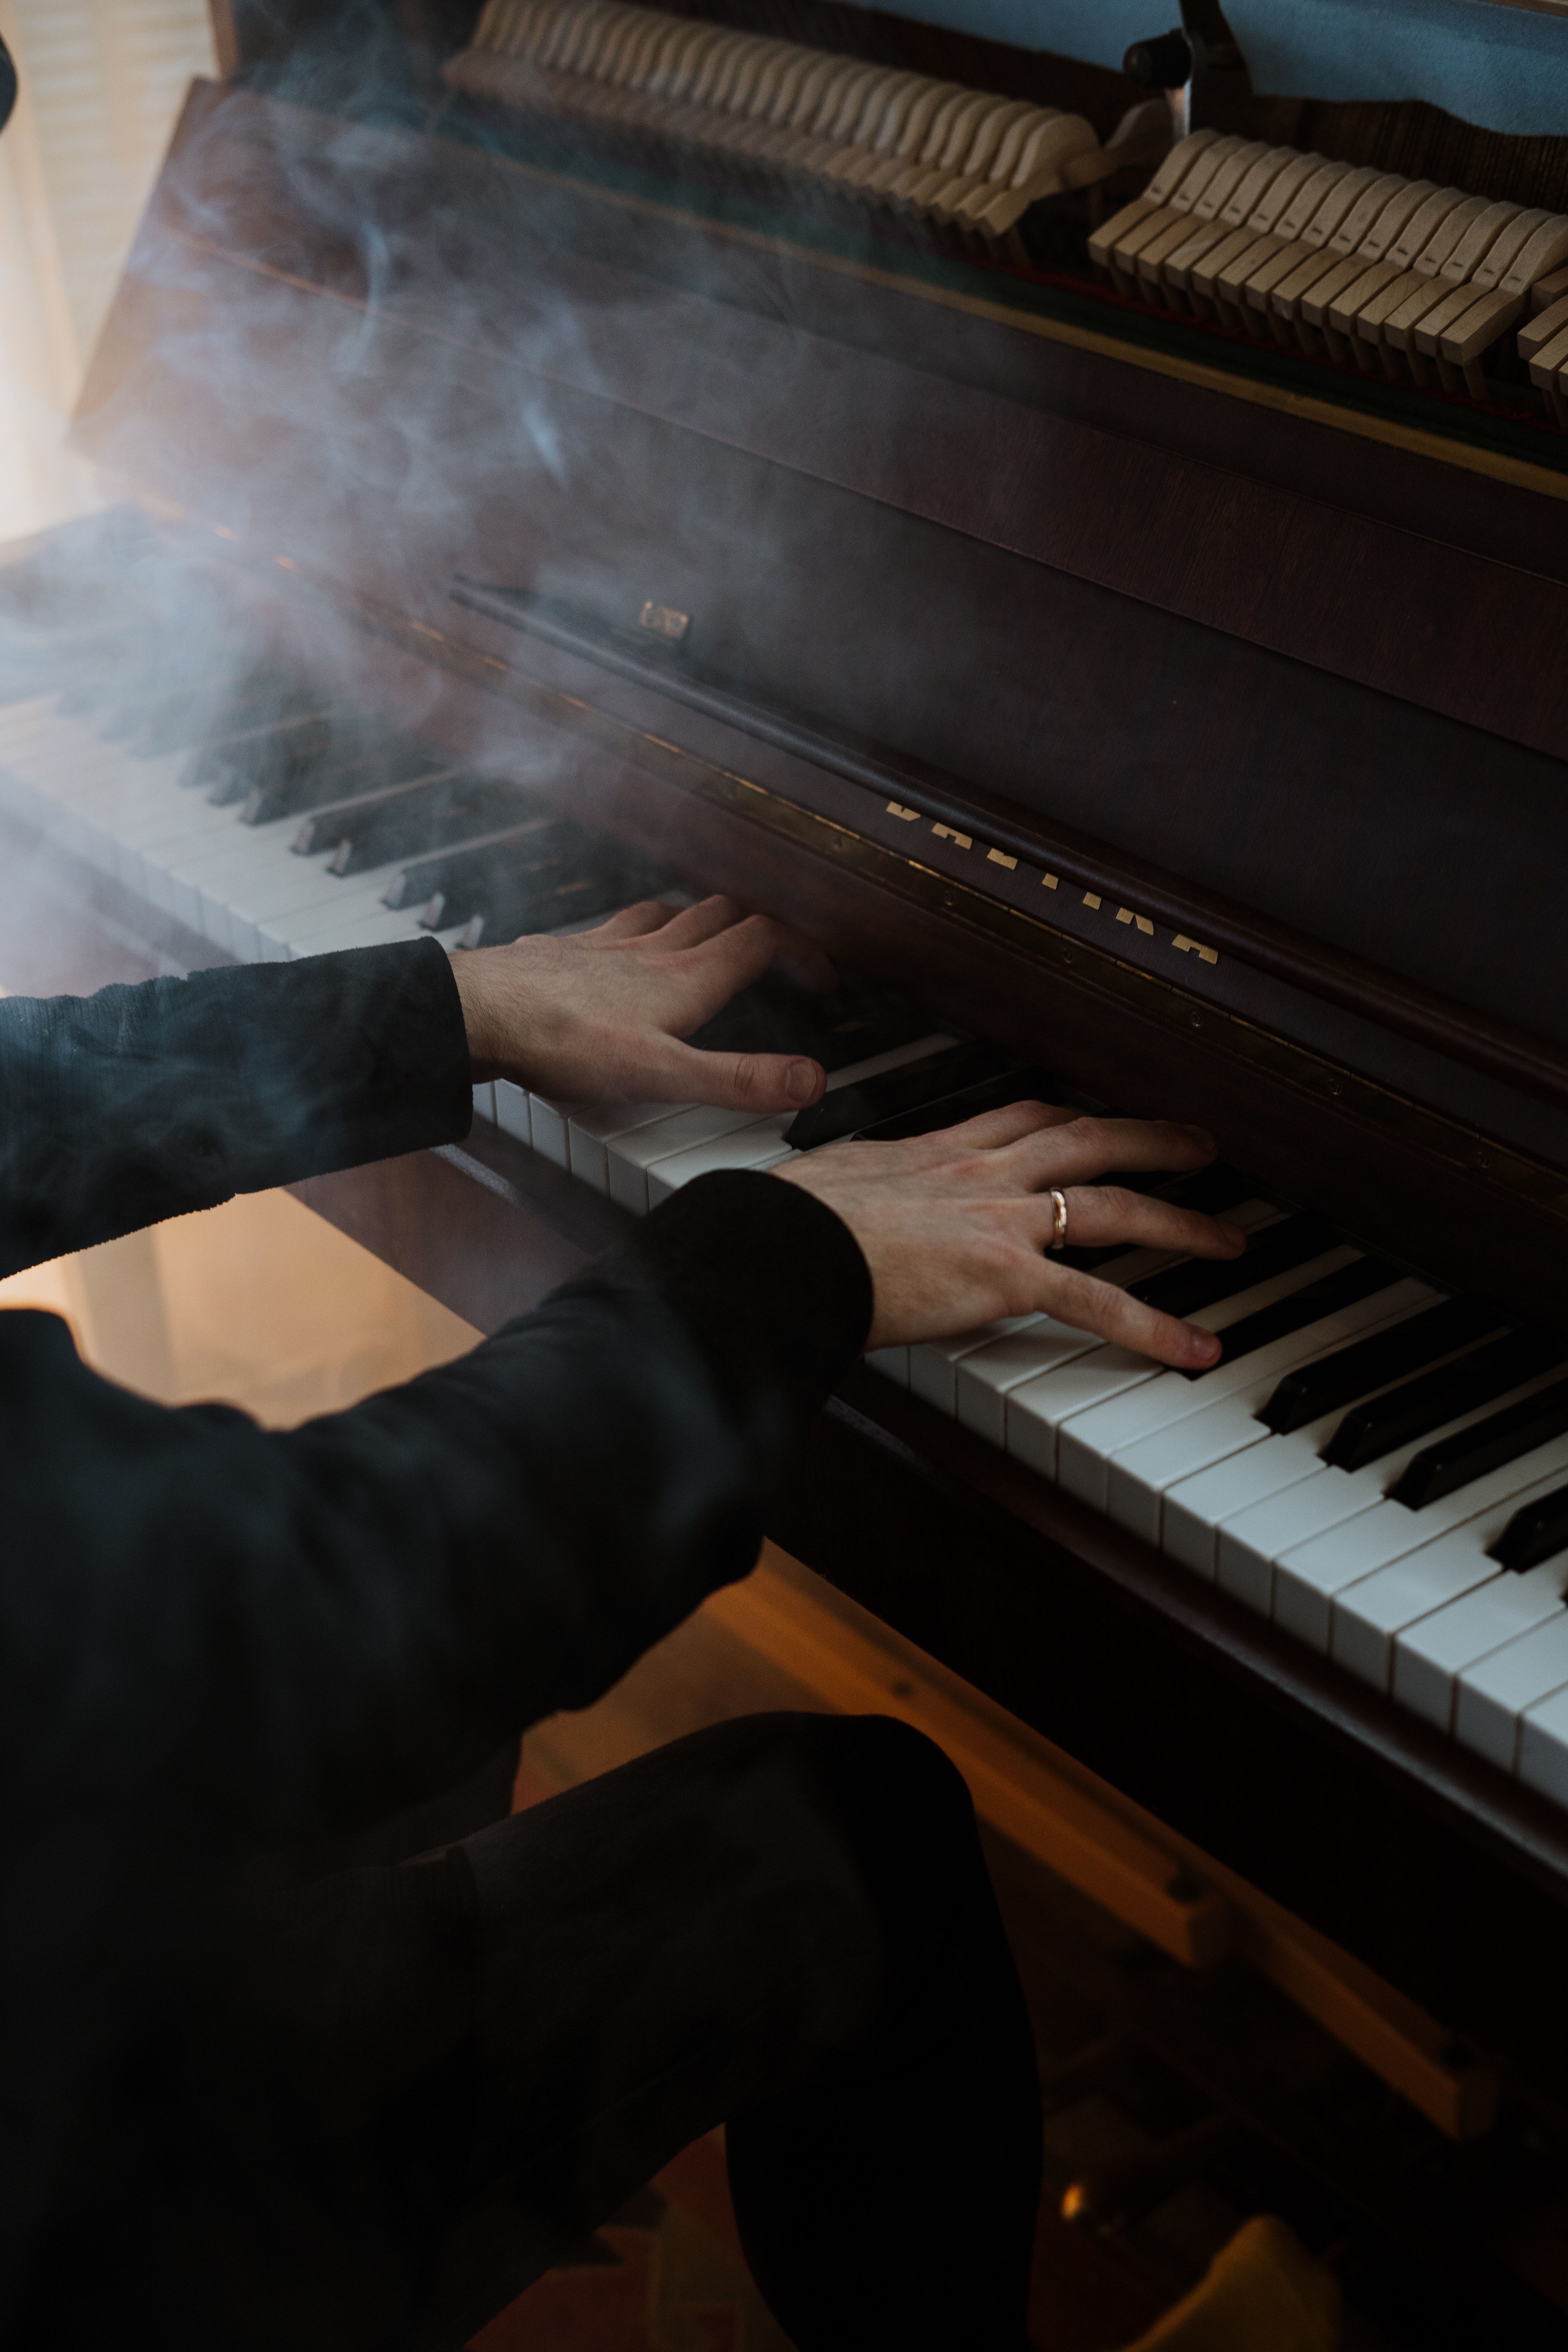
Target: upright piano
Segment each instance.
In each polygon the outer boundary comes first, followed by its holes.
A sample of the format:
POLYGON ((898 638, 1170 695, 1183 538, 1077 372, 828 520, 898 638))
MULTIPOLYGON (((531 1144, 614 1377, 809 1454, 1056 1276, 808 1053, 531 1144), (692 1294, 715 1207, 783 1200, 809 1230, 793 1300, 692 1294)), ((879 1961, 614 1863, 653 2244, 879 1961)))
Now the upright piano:
POLYGON ((1561 900, 1568 827, 1568 26, 1479 5, 1477 38, 1539 52, 1531 120, 1468 123, 1427 98, 1269 96, 1217 6, 1195 0, 1114 68, 831 0, 472 0, 391 15, 372 68, 319 12, 232 12, 222 81, 193 88, 90 372, 75 428, 117 501, 11 565, 0 799, 155 921, 175 962, 296 954, 430 930, 454 948, 588 918, 646 887, 729 891, 811 932, 847 975, 827 1008, 763 989, 727 1034, 821 1051, 834 1079, 814 1126, 635 1106, 599 1114, 486 1087, 467 1146, 308 1188, 316 1203, 479 1325, 493 1328, 705 1167, 765 1165, 835 1133, 903 1132, 1027 1088, 1209 1126, 1223 1152, 1205 1194, 1251 1228, 1239 1272, 1122 1256, 1101 1270, 1228 1333, 1219 1370, 1191 1382, 1036 1322, 858 1368, 813 1430, 772 1531, 784 1549, 1500 2061, 1548 2103, 1568 2100, 1568 1066, 1561 900))

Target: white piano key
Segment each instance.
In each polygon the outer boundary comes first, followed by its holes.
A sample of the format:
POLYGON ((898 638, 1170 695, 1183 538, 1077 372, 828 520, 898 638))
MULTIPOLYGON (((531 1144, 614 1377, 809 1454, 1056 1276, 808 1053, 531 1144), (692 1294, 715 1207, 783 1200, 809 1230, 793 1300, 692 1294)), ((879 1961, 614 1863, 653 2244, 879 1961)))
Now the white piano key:
MULTIPOLYGON (((1157 1377, 1161 1369, 1146 1358, 1119 1347, 1101 1344, 1087 1352, 1072 1346, 1064 1354, 1061 1363, 1011 1390, 1005 1400, 1005 1444, 1008 1454, 1053 1481, 1057 1477, 1058 1436, 1062 1423, 1074 1415, 1157 1377)), ((1047 1344, 1047 1334, 1031 1330, 1027 1339, 1047 1344)), ((1081 1339, 1081 1333, 1071 1332, 1071 1340, 1081 1339)))
POLYGON ((391 910, 378 905, 355 920, 331 930, 317 931, 292 942, 295 957, 345 951, 351 949, 432 940, 449 951, 455 949, 463 927, 458 925, 435 933, 422 928, 409 910, 391 910))
POLYGON ((322 863, 294 856, 287 843, 270 829, 264 839, 237 823, 237 812, 229 810, 227 825, 217 837, 200 836, 165 852, 160 849, 143 853, 145 860, 164 865, 176 906, 184 903, 186 892, 192 894, 209 934, 226 946, 230 940, 229 909, 237 908, 241 932, 248 929, 253 953, 259 926, 283 917, 292 921, 314 908, 339 914, 348 898, 378 880, 384 888, 385 872, 346 879, 330 875, 322 863))
POLYGON ((80 720, 58 714, 6 746, 5 763, 15 777, 40 798, 52 800, 68 794, 85 777, 121 772, 131 763, 122 746, 107 742, 80 720))
POLYGON ((990 1342, 961 1359, 954 1366, 955 1410, 960 1423, 1000 1448, 1006 1446, 1006 1400, 1012 1391, 1044 1372, 1094 1350, 1103 1344, 1096 1335, 1064 1325, 1044 1316, 1009 1339, 990 1342))
POLYGON ((650 1165, 718 1139, 751 1123, 752 1113, 699 1105, 672 1109, 667 1116, 616 1139, 606 1146, 611 1198, 635 1213, 646 1213, 648 1207, 647 1173, 650 1165))
POLYGON ((568 1120, 578 1106, 560 1099, 545 1097, 530 1089, 530 1122, 532 1148, 539 1155, 563 1171, 569 1169, 568 1120))
POLYGON ((248 828, 236 823, 226 843, 215 843, 177 862, 175 870, 226 911, 236 953, 258 953, 259 931, 281 918, 297 919, 311 908, 340 909, 349 893, 373 884, 384 889, 390 866, 351 877, 331 876, 322 860, 297 856, 289 845, 298 826, 286 818, 277 827, 248 828))
POLYGON ((1460 1743, 1511 1772, 1516 1765, 1521 1720, 1524 1713, 1568 1685, 1568 1612, 1566 1609, 1463 1669, 1457 1679, 1453 1732, 1460 1743))
POLYGON ((1557 1376, 1549 1372, 1427 1433, 1354 1472, 1324 1464, 1310 1476, 1293 1480, 1259 1501, 1232 1513, 1219 1527, 1215 1579, 1222 1588, 1267 1615, 1274 1613, 1276 1562, 1331 1529, 1384 1503, 1411 1461, 1426 1447, 1479 1422, 1557 1376))
POLYGON ((279 916, 257 927, 259 936, 281 940, 291 957, 328 951, 341 945, 358 943, 360 931, 374 928, 377 937, 425 937, 417 921, 417 910, 386 908, 382 895, 382 887, 371 880, 362 887, 347 887, 341 900, 279 916))
POLYGON ((496 1121, 495 1094, 493 1082, 483 1082, 474 1086, 472 1090, 475 1116, 492 1124, 496 1121))
POLYGON ((1117 1405, 1087 1416, 1063 1430, 1060 1450, 1062 1484, 1068 1486, 1068 1454, 1095 1442, 1096 1424, 1104 1465, 1104 1507, 1117 1522, 1152 1543, 1160 1541, 1164 1491, 1190 1472, 1266 1439, 1270 1433, 1256 1417, 1285 1373, 1432 1301, 1434 1295, 1428 1286, 1411 1280, 1391 1283, 1384 1289, 1239 1360, 1191 1381, 1169 1373, 1155 1391, 1140 1391, 1127 1400, 1127 1423, 1144 1423, 1147 1433, 1115 1445, 1117 1405))
POLYGON ((881 1349, 868 1353, 864 1360, 868 1366, 903 1389, 909 1388, 909 1347, 881 1349))
MULTIPOLYGON (((755 1112, 720 1109, 705 1106, 669 1107, 668 1116, 606 1141, 610 1197, 637 1214, 648 1208, 647 1172, 654 1164, 717 1139, 755 1121, 755 1112)), ((832 1092, 932 1054, 954 1042, 947 1034, 939 1032, 829 1074, 826 1091, 832 1092)))
MULTIPOLYGON (((1284 1435, 1263 1433, 1259 1443, 1230 1454, 1165 1490, 1162 1514, 1162 1548, 1168 1555, 1211 1581, 1216 1578, 1218 1548, 1223 1523, 1260 1501, 1321 1470, 1321 1449, 1338 1422, 1338 1414, 1284 1435)), ((1271 1596, 1271 1579, 1264 1585, 1260 1605, 1266 1614, 1271 1596)), ((1250 1590, 1235 1596, 1251 1600, 1250 1590)))
POLYGON ((946 1341, 920 1343, 910 1349, 910 1385, 911 1391, 952 1418, 957 1417, 957 1370, 961 1360, 980 1349, 1030 1329, 1047 1319, 1037 1312, 1019 1317, 1003 1318, 946 1341))
MULTIPOLYGON (((992 1343, 962 1358, 956 1368, 957 1416, 961 1424, 1002 1448, 1006 1444, 1006 1401, 1011 1392, 1041 1373, 1056 1370, 1072 1357, 1085 1355, 1105 1344, 1095 1334, 1073 1328, 1047 1317, 1010 1340, 992 1343)), ((1100 1266, 1095 1278, 1119 1288, 1183 1261, 1179 1253, 1138 1248, 1100 1266)), ((1227 1213, 1229 1221, 1245 1230, 1278 1220, 1280 1213, 1271 1202, 1250 1202, 1227 1213)))
MULTIPOLYGON (((1161 1367, 1155 1381, 1092 1411, 1062 1430, 1058 1444, 1058 1479, 1068 1490, 1102 1512, 1108 1508, 1110 1456, 1174 1421, 1203 1411, 1212 1402, 1258 1384, 1258 1355, 1267 1355, 1281 1372, 1310 1350, 1297 1345, 1297 1335, 1290 1335, 1259 1354, 1220 1365, 1194 1380, 1161 1367)), ((1185 1318, 1202 1329, 1217 1330, 1354 1261, 1362 1253, 1342 1249, 1185 1318)))
POLYGON ((1386 1497, 1338 1528, 1279 1555, 1275 1561, 1274 1620, 1286 1630, 1321 1651, 1331 1646, 1333 1600, 1350 1585, 1509 1497, 1517 1497, 1543 1477, 1568 1470, 1568 1438, 1566 1434, 1417 1511, 1386 1497))
POLYGON ((657 1162, 647 1171, 650 1209, 689 1182, 706 1173, 730 1170, 749 1170, 795 1155, 784 1148, 782 1138, 790 1122, 789 1116, 765 1118, 721 1138, 657 1162))
POLYGON ((1528 1710, 1521 1719, 1516 1771, 1521 1780, 1560 1804, 1568 1801, 1568 1695, 1561 1692, 1528 1710))
POLYGON ((531 1149, 531 1099, 527 1089, 510 1080, 499 1079, 494 1082, 495 1114, 498 1126, 506 1133, 531 1149))
POLYGON ((58 709, 58 693, 51 690, 6 706, 0 712, 0 763, 6 761, 14 751, 21 751, 38 733, 64 725, 64 719, 58 709))
MULTIPOLYGON (((1332 1603, 1330 1654, 1361 1678, 1386 1690, 1391 1686, 1396 1639, 1404 1632, 1499 1575, 1498 1564, 1489 1553, 1519 1507, 1552 1491, 1561 1483, 1560 1474, 1550 1474, 1490 1503, 1447 1534, 1429 1538, 1339 1593, 1332 1603)), ((1427 1516, 1423 1512, 1413 1515, 1418 1522, 1427 1516)), ((1477 1481, 1471 1494, 1488 1483, 1477 1481)))
POLYGON ((68 790, 38 797, 35 818, 52 837, 109 870, 115 870, 127 845, 139 856, 151 841, 206 837, 233 823, 234 811, 213 809, 205 801, 184 793, 169 772, 128 771, 123 761, 75 778, 68 790))
MULTIPOLYGON (((1162 1546, 1169 1555, 1211 1580, 1218 1577, 1233 1595, 1267 1614, 1272 1604, 1272 1561, 1227 1554, 1225 1574, 1220 1576, 1220 1535, 1229 1521, 1323 1470, 1320 1455, 1347 1412, 1368 1400, 1361 1397, 1300 1430, 1283 1434, 1264 1434, 1262 1442, 1216 1461, 1213 1467, 1167 1490, 1163 1504, 1162 1546)), ((1404 1374, 1368 1393, 1376 1397, 1403 1383, 1404 1374)))
POLYGON ((1395 1637, 1392 1686, 1394 1699, 1445 1731, 1452 1730, 1458 1676, 1489 1654, 1562 1612, 1568 1578, 1568 1562, 1551 1559, 1522 1574, 1500 1570, 1489 1560, 1490 1577, 1451 1601, 1404 1627, 1395 1637))
POLYGON ((614 1103, 574 1108, 568 1118, 568 1162, 571 1174, 607 1196, 609 1190, 607 1146, 615 1138, 669 1115, 678 1106, 663 1103, 614 1103))

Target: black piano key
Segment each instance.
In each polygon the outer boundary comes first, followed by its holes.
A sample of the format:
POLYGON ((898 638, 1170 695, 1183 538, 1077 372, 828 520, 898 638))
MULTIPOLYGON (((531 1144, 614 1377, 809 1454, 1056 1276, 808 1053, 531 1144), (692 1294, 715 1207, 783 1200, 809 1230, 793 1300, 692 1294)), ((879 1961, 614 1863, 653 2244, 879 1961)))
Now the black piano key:
POLYGON ((1521 1573, 1568 1549, 1568 1485, 1520 1507, 1490 1549, 1489 1556, 1506 1569, 1521 1573))
MULTIPOLYGON (((1217 1163, 1186 1176, 1174 1179, 1149 1171, 1115 1172, 1100 1181, 1211 1216, 1221 1217, 1230 1209, 1259 1197, 1257 1185, 1236 1171, 1217 1163)), ((1089 1273, 1127 1254, 1130 1244, 1124 1241, 1097 1246, 1068 1247, 1057 1254, 1061 1263, 1089 1273)))
MULTIPOLYGON (((1561 1381, 1417 1454, 1390 1493, 1393 1499, 1416 1510, 1457 1491, 1568 1431, 1568 1381, 1561 1381)), ((1568 1351, 1559 1348, 1558 1361, 1568 1360, 1568 1351)))
POLYGON ((1344 1417, 1321 1455, 1325 1463, 1349 1470, 1361 1468, 1447 1423, 1487 1404, 1568 1358, 1568 1349, 1557 1336, 1539 1331, 1510 1331, 1458 1359, 1353 1408, 1344 1417))
POLYGON ((1050 1102, 1058 1098, 1060 1083, 1053 1075, 1036 1066, 1005 1072, 902 1114, 889 1118, 856 1131, 858 1140, 893 1141, 937 1131, 1019 1101, 1037 1100, 1050 1102))
POLYGON ((1471 1300, 1450 1298, 1417 1314, 1390 1330, 1370 1336, 1319 1361, 1287 1374, 1257 1418, 1276 1433, 1289 1433, 1439 1360, 1498 1328, 1497 1312, 1471 1300))
MULTIPOLYGON (((1398 1268, 1388 1261, 1367 1255, 1238 1320, 1220 1333, 1223 1348, 1222 1362, 1229 1364, 1395 1285, 1402 1278, 1398 1268)), ((1193 1370, 1185 1377, 1198 1378, 1200 1370, 1193 1370)))
POLYGON ((278 724, 321 710, 323 704, 320 691, 285 686, 276 679, 256 681, 226 694, 181 692, 147 706, 121 736, 129 751, 139 757, 163 757, 251 728, 278 724))
POLYGON ((192 752, 179 779, 184 787, 205 794, 216 806, 245 800, 256 785, 323 765, 335 757, 340 763, 352 756, 349 741, 330 712, 319 709, 278 722, 243 729, 205 743, 192 752))
POLYGON ((1263 1197, 1256 1182, 1237 1171, 1218 1161, 1190 1173, 1174 1177, 1153 1171, 1108 1174, 1105 1182, 1142 1192, 1182 1208, 1217 1218, 1245 1202, 1263 1197))
POLYGON ((384 895, 387 905, 420 906, 420 923, 433 930, 486 917, 482 937, 488 941, 589 920, 668 887, 668 877, 634 852, 590 836, 568 822, 534 820, 484 838, 471 839, 404 868, 384 895))
POLYGON ((558 874, 585 855, 586 835, 563 822, 542 826, 535 818, 447 845, 437 853, 409 863, 391 878, 383 896, 384 904, 393 908, 425 907, 439 894, 452 905, 454 922, 482 904, 500 906, 514 885, 523 902, 550 885, 534 881, 535 875, 558 874))
MULTIPOLYGON (((527 895, 516 890, 477 906, 468 917, 458 945, 468 948, 507 943, 525 934, 588 926, 638 900, 663 896, 671 887, 669 876, 661 869, 602 859, 585 867, 568 866, 548 887, 527 895)), ((444 929, 463 918, 452 915, 448 895, 438 891, 421 911, 419 919, 426 929, 444 929)))
POLYGON ((301 856, 328 851, 328 871, 342 877, 434 851, 447 841, 468 839, 534 817, 543 825, 550 822, 533 800, 502 779, 478 776, 472 771, 448 770, 419 780, 390 784, 307 816, 291 846, 301 856))
POLYGON ((220 714, 222 704, 213 692, 211 676, 204 667, 171 667, 160 662, 143 685, 129 691, 111 675, 100 691, 74 692, 62 706, 72 715, 96 717, 100 740, 121 743, 135 734, 149 718, 166 709, 175 699, 186 699, 204 706, 210 720, 220 714))
POLYGON ((928 1036, 937 1025, 924 1009, 890 996, 885 991, 851 980, 821 995, 795 986, 775 971, 743 990, 687 1041, 702 1051, 809 1055, 831 1073, 928 1036))
MULTIPOLYGON (((63 717, 89 718, 115 708, 122 697, 117 682, 140 663, 151 667, 161 665, 163 647, 155 635, 129 634, 121 640, 110 632, 100 638, 78 640, 66 654, 57 709, 63 717)), ((31 692, 40 691, 37 671, 28 662, 31 692)), ((199 690, 201 676, 193 670, 188 677, 192 691, 199 690)))
POLYGON ((801 1150, 845 1138, 901 1113, 943 1098, 1015 1066, 1016 1058, 999 1046, 963 1042, 893 1069, 837 1090, 796 1116, 784 1139, 786 1145, 801 1150))
POLYGON ((239 821, 251 826, 269 824, 289 815, 300 816, 366 793, 448 772, 452 762, 413 740, 378 748, 372 755, 353 747, 343 758, 283 770, 253 783, 239 812, 239 821))
POLYGON ((1190 1260, 1130 1286, 1130 1295, 1166 1313, 1181 1318, 1228 1298, 1311 1260, 1334 1246, 1335 1231, 1328 1219, 1314 1213, 1297 1213, 1252 1235, 1242 1256, 1229 1261, 1190 1260))

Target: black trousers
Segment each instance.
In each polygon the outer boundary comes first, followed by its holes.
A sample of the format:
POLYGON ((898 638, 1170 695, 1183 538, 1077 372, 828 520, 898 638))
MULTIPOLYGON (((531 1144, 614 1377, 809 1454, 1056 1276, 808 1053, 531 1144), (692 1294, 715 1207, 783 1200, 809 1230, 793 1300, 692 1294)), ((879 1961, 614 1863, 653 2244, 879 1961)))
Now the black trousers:
MULTIPOLYGON (((350 1874, 308 1891, 253 1942, 243 2034, 216 2031, 185 2055, 149 2179, 161 2176, 153 2207, 128 2184, 110 2237, 120 2251, 113 2342, 310 2352, 450 2352, 693 2139, 722 2121, 737 2222, 760 2291, 802 2351, 1020 2352, 1039 2173, 1039 2108, 1031 2034, 961 1780, 934 1746, 890 1719, 772 1715, 706 1730, 410 1864, 350 1874)), ((89 2341, 85 2304, 77 2327, 37 2341, 89 2341)))

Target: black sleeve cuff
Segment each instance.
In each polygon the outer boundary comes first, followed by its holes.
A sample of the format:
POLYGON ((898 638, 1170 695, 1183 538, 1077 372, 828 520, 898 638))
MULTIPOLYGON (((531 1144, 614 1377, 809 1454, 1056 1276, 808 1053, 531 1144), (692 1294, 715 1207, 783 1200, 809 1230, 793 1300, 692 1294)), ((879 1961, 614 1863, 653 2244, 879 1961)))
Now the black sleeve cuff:
POLYGON ((472 1122, 472 1083, 461 1004, 447 955, 434 940, 107 988, 89 999, 9 1000, 0 1009, 0 1271, 16 1268, 252 1191, 462 1138, 472 1122))
POLYGON ((703 1176, 679 1191, 653 1213, 605 1265, 659 1289, 734 1396, 771 1393, 799 1431, 864 1348, 873 1313, 873 1284, 863 1254, 847 1224, 810 1193, 762 1171, 723 1171, 703 1176))
POLYGON ((344 951, 278 965, 257 965, 222 975, 233 1062, 250 1108, 247 1131, 229 1139, 229 1180, 235 1191, 250 1191, 463 1138, 472 1123, 472 1078, 461 1003, 447 954, 434 940, 344 951))

